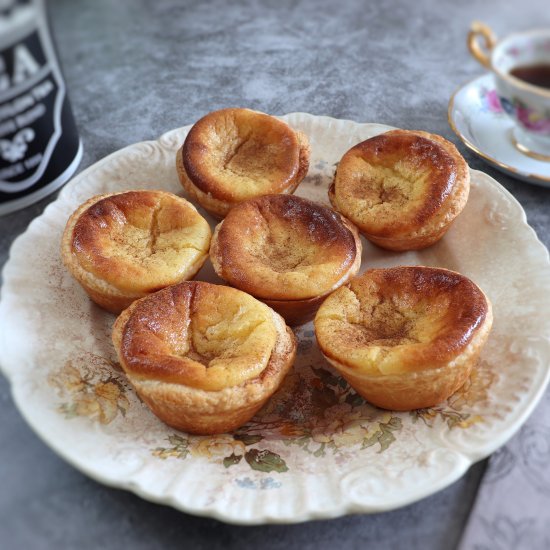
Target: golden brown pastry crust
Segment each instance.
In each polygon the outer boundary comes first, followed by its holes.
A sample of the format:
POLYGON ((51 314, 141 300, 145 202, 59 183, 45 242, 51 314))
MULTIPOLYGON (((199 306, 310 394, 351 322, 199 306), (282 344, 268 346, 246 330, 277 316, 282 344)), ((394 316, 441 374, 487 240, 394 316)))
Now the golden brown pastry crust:
POLYGON ((340 161, 329 194, 330 201, 336 209, 356 224, 368 240, 382 247, 393 250, 410 250, 424 248, 434 243, 443 236, 467 202, 470 178, 468 166, 454 145, 440 136, 419 131, 393 130, 366 140, 351 148, 340 161))
POLYGON ((231 431, 248 421, 276 390, 293 363, 296 351, 295 337, 279 315, 265 305, 239 290, 202 282, 185 282, 167 288, 135 302, 118 317, 113 328, 113 342, 123 369, 140 396, 160 419, 173 427, 190 433, 209 434, 231 431))
POLYGON ((360 265, 362 247, 357 229, 347 220, 330 209, 303 198, 290 195, 267 195, 241 203, 232 209, 223 222, 218 225, 213 236, 210 257, 216 273, 230 284, 255 296, 283 315, 289 324, 297 324, 311 319, 317 308, 328 293, 346 282, 358 272, 360 265))
POLYGON ((61 253, 63 261, 72 274, 96 303, 108 310, 117 313, 131 304, 134 300, 164 287, 193 277, 207 259, 211 235, 209 225, 189 202, 170 193, 159 191, 141 190, 95 196, 80 206, 69 219, 62 238, 61 253))
POLYGON ((309 142, 303 133, 295 131, 282 121, 266 114, 246 109, 231 108, 212 112, 201 119, 192 127, 176 157, 176 167, 180 182, 193 199, 197 200, 206 210, 218 217, 224 217, 232 206, 248 199, 272 193, 292 193, 305 176, 309 166, 309 142))
POLYGON ((463 384, 469 375, 488 336, 492 325, 492 311, 490 302, 479 288, 469 279, 457 273, 445 269, 416 266, 369 270, 332 294, 321 306, 315 319, 315 329, 318 343, 324 355, 363 397, 379 407, 397 410, 407 410, 432 406, 447 398, 463 384))
MULTIPOLYGON (((262 301, 281 315, 290 326, 296 326, 304 324, 312 320, 319 307, 330 292, 314 298, 299 300, 276 300, 262 299, 262 301)), ((353 277, 351 273, 343 280, 342 285, 353 277)), ((360 260, 356 263, 360 264, 360 260)))

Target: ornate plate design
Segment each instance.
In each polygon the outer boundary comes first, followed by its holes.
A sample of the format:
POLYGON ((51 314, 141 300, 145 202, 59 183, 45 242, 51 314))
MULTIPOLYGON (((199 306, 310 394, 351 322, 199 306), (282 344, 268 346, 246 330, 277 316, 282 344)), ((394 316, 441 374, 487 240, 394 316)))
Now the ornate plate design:
MULTIPOLYGON (((130 490, 143 497, 188 512, 244 524, 300 521, 387 510, 411 503, 447 486, 461 476, 469 466, 504 444, 527 418, 548 384, 550 349, 550 267, 547 251, 527 224, 522 207, 497 182, 482 172, 473 171, 469 204, 442 241, 424 251, 404 253, 383 252, 365 242, 362 268, 409 264, 444 266, 469 276, 484 289, 494 304, 495 326, 477 369, 464 387, 441 406, 408 413, 385 412, 370 406, 353 392, 326 364, 317 349, 311 324, 298 328, 299 352, 296 365, 278 393, 252 421, 235 433, 211 437, 189 436, 166 427, 139 401, 117 364, 109 335, 114 317, 93 305, 61 265, 59 250, 60 237, 68 216, 78 205, 94 194, 134 188, 160 188, 183 194, 175 173, 174 156, 190 127, 166 133, 157 141, 134 144, 101 160, 69 183, 60 195, 14 244, 5 270, 0 307, 0 359, 4 373, 10 379, 15 402, 30 425, 47 444, 78 469, 102 483, 130 490)), ((310 137, 312 149, 311 171, 296 193, 324 203, 336 163, 349 147, 390 127, 295 113, 282 117, 310 137)), ((198 275, 199 279, 217 281, 209 263, 198 275)))

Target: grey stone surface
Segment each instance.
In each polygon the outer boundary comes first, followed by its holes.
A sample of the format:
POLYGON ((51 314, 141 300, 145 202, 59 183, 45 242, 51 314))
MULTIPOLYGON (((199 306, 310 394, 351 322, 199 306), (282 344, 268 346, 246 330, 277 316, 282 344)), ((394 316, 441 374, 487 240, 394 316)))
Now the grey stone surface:
MULTIPOLYGON (((520 3, 474 0, 461 2, 426 0, 379 2, 335 0, 277 0, 229 2, 214 0, 199 2, 168 0, 58 0, 50 2, 53 23, 76 118, 86 150, 81 168, 130 143, 153 138, 170 129, 193 122, 204 113, 225 106, 247 106, 275 114, 300 111, 437 132, 458 144, 471 166, 489 172, 518 198, 543 243, 550 245, 550 192, 506 177, 483 163, 460 144, 447 124, 447 100, 457 86, 483 72, 467 53, 464 37, 473 18, 488 22, 499 34, 550 24, 546 0, 524 0, 520 3)), ((456 546, 474 498, 485 464, 477 464, 456 484, 416 504, 389 513, 289 526, 238 527, 225 525, 209 519, 192 517, 92 482, 55 456, 27 427, 11 400, 7 382, 0 378, 0 482, 0 547, 5 548, 248 548, 315 548, 444 549, 456 546)), ((34 206, 0 219, 0 266, 6 261, 10 244, 54 196, 34 206)))

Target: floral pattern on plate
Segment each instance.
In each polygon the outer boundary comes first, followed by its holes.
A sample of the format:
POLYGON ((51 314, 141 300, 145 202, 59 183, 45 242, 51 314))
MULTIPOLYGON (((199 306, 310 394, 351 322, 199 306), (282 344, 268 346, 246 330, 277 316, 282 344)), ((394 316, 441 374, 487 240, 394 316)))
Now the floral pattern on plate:
MULTIPOLYGON (((243 460, 253 471, 285 473, 289 470, 283 455, 270 450, 270 442, 278 441, 289 447, 295 446, 316 458, 325 457, 327 453, 336 454, 353 447, 360 451, 371 447, 379 453, 386 451, 398 438, 403 426, 402 416, 406 414, 382 410, 370 405, 327 365, 317 367, 303 366, 286 377, 282 386, 254 419, 233 433, 210 436, 196 436, 178 432, 172 433, 165 438, 166 444, 153 448, 152 455, 161 459, 201 458, 228 468, 237 465, 243 460)), ((68 361, 62 368, 49 374, 48 382, 57 392, 62 401, 56 410, 67 419, 83 417, 100 424, 109 424, 120 415, 124 419, 131 405, 126 392, 133 392, 116 362, 93 354, 85 354, 75 363, 68 361)), ((439 406, 410 412, 414 424, 419 420, 431 428, 443 422, 450 428, 467 428, 484 419, 481 415, 464 412, 463 408, 474 407, 487 400, 490 387, 497 376, 485 362, 474 370, 466 383, 445 403, 439 406)), ((299 354, 307 356, 312 346, 312 331, 306 331, 307 336, 302 336, 299 354)))
MULTIPOLYGON (((469 275, 492 300, 496 322, 475 376, 444 405, 410 414, 378 410, 362 400, 330 369, 317 348, 311 323, 296 330, 299 346, 295 367, 280 390, 257 416, 235 433, 212 437, 188 436, 163 425, 139 399, 118 367, 110 336, 114 317, 94 306, 63 267, 59 255, 59 240, 70 212, 92 195, 131 188, 162 188, 183 195, 174 168, 174 157, 189 127, 168 132, 157 141, 136 144, 108 156, 73 179, 15 243, 5 268, 0 307, 0 343, 2 368, 11 381, 14 400, 27 421, 54 450, 81 471, 106 484, 131 490, 143 497, 185 511, 237 523, 293 522, 338 516, 348 513, 384 511, 413 502, 452 483, 475 461, 485 457, 507 441, 534 407, 547 383, 550 351, 543 345, 550 331, 550 270, 546 253, 525 221, 524 212, 512 196, 486 174, 473 170, 469 203, 442 240, 426 250, 391 254, 365 242, 361 268, 416 264, 442 266, 469 275)), ((337 162, 350 146, 392 128, 377 124, 363 124, 298 113, 285 117, 293 127, 308 134, 311 144, 311 169, 296 193, 328 205, 327 191, 337 162)), ((220 283, 208 261, 196 278, 220 283)))

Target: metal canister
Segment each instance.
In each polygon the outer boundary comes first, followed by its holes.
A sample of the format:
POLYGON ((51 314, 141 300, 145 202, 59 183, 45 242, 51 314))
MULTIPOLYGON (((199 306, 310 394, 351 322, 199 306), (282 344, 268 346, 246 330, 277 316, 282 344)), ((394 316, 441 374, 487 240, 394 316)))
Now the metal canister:
POLYGON ((49 27, 44 0, 0 0, 0 215, 25 207, 51 193, 65 183, 76 170, 81 159, 82 149, 70 106, 66 88, 49 27))

